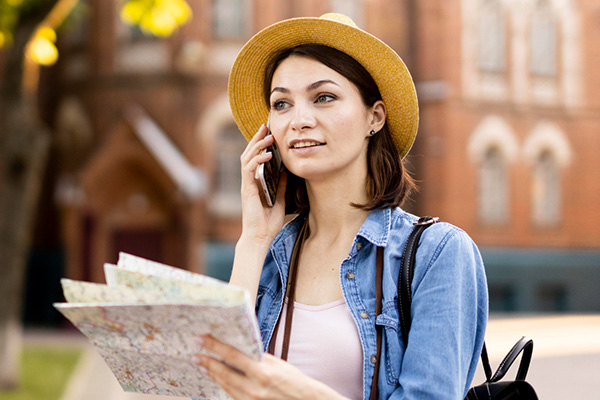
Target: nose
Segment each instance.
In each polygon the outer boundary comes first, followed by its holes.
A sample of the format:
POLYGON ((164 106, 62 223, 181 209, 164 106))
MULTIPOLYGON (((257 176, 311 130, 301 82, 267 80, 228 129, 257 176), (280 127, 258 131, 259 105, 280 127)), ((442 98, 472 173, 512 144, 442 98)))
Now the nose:
POLYGON ((292 118, 290 125, 293 130, 300 132, 310 129, 314 128, 316 121, 314 116, 311 111, 309 106, 304 106, 296 104, 294 107, 292 118))

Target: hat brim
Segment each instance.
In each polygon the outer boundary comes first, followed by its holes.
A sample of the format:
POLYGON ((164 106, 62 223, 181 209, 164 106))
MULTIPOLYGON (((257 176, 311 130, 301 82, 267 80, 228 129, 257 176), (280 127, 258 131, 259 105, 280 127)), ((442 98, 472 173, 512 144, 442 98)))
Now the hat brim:
POLYGON ((263 84, 266 67, 272 56, 278 52, 304 44, 318 44, 332 47, 349 55, 357 61, 371 74, 379 89, 387 110, 387 123, 395 144, 402 159, 408 153, 415 139, 418 127, 419 115, 417 95, 412 78, 405 64, 393 49, 374 36, 354 26, 326 18, 306 17, 285 20, 265 28, 249 40, 239 53, 231 69, 228 87, 229 100, 233 116, 244 137, 248 140, 252 138, 262 124, 267 122, 269 111, 263 97, 263 84))

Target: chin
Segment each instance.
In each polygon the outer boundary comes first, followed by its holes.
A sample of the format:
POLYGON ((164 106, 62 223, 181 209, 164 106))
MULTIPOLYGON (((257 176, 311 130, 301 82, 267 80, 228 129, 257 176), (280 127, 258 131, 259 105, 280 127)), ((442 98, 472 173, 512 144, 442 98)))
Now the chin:
POLYGON ((305 166, 301 168, 287 169, 291 172, 298 177, 305 179, 308 182, 313 181, 317 181, 325 179, 334 175, 334 171, 325 170, 322 168, 317 168, 314 164, 309 166, 305 166))

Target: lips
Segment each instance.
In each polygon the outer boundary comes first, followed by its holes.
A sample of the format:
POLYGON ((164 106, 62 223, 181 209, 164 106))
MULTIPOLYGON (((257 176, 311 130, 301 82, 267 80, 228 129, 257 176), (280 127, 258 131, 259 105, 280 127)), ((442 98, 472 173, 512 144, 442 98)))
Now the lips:
POLYGON ((298 149, 302 148, 313 147, 324 145, 325 144, 320 142, 309 140, 305 140, 303 141, 299 141, 292 143, 290 147, 294 149, 298 149))

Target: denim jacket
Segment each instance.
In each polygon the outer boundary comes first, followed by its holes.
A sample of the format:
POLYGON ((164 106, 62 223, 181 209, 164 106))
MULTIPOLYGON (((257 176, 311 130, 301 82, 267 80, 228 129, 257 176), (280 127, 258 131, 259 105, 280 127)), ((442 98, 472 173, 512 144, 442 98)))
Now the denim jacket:
MULTIPOLYGON (((371 212, 355 237, 348 257, 341 263, 340 278, 343 295, 358 329, 363 353, 363 398, 368 400, 374 369, 371 357, 376 354, 376 324, 384 327, 378 386, 378 399, 464 399, 473 378, 483 344, 488 312, 488 295, 484 267, 477 247, 465 232, 447 223, 437 223, 425 230, 420 240, 416 258, 412 288, 411 324, 408 348, 403 342, 398 318, 397 291, 399 268, 404 245, 417 217, 397 208, 382 208, 371 212), (383 303, 382 314, 375 318, 375 277, 376 249, 384 246, 383 303)), ((259 285, 256 309, 260 328, 266 350, 282 307, 290 257, 303 219, 301 215, 286 225, 274 240, 266 258, 259 285)))

